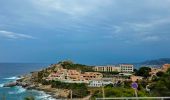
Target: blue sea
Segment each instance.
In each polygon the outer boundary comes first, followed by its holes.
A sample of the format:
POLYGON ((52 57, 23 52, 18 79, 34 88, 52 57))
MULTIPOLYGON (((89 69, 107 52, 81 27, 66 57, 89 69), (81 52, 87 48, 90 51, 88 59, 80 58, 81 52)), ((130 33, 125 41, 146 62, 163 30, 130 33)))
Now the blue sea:
POLYGON ((27 96, 34 96, 35 98, 35 100, 57 100, 51 97, 51 96, 47 94, 42 91, 31 90, 27 90, 21 87, 15 86, 17 87, 8 88, 4 88, 3 86, 4 84, 10 82, 10 81, 14 81, 19 78, 18 77, 18 76, 26 74, 32 72, 30 71, 35 71, 39 70, 48 66, 50 64, 37 64, 33 63, 35 64, 18 63, 0 63, 0 100, 5 96, 6 100, 25 100, 23 99, 27 96))

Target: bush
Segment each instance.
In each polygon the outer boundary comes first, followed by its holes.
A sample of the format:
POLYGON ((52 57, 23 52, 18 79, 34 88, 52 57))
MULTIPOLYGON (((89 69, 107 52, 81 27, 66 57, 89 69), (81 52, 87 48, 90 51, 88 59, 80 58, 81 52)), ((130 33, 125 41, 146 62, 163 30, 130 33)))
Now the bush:
POLYGON ((61 66, 65 69, 69 69, 80 70, 83 72, 94 72, 93 67, 94 66, 88 66, 80 64, 74 64, 73 62, 69 61, 63 61, 65 62, 60 62, 61 66))
POLYGON ((133 96, 134 92, 133 93, 133 89, 129 88, 128 89, 126 88, 105 88, 105 96, 108 97, 129 97, 133 96))
POLYGON ((162 77, 164 74, 164 72, 160 71, 155 74, 159 77, 162 77))
POLYGON ((89 93, 87 89, 87 88, 86 84, 82 83, 66 83, 58 81, 51 81, 51 84, 52 88, 68 89, 72 90, 73 96, 74 97, 83 97, 88 95, 89 93))
POLYGON ((147 67, 142 67, 137 71, 136 72, 137 77, 138 76, 142 76, 146 78, 148 78, 150 76, 149 72, 151 72, 151 68, 147 67))

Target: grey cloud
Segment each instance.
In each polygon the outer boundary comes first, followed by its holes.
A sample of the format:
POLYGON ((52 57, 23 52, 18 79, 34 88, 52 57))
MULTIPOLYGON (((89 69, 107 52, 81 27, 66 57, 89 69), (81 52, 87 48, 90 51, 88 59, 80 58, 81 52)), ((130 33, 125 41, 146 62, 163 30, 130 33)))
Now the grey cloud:
POLYGON ((29 35, 17 33, 3 30, 0 30, 0 37, 4 37, 8 39, 35 39, 35 37, 29 35))

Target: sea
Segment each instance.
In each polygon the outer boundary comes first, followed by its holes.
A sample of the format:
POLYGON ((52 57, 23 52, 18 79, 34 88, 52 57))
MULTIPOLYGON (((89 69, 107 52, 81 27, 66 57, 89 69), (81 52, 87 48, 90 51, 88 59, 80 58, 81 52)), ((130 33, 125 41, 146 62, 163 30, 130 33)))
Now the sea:
POLYGON ((4 100, 3 98, 5 98, 5 100, 20 100, 24 100, 25 97, 32 96, 36 99, 34 100, 57 100, 51 97, 53 96, 51 96, 42 91, 32 90, 27 90, 21 87, 17 86, 9 88, 7 87, 3 87, 4 84, 10 82, 15 81, 20 78, 17 76, 19 76, 30 73, 30 72, 35 71, 41 70, 42 68, 49 67, 47 66, 51 64, 45 64, 29 63, 0 63, 0 100, 4 100))

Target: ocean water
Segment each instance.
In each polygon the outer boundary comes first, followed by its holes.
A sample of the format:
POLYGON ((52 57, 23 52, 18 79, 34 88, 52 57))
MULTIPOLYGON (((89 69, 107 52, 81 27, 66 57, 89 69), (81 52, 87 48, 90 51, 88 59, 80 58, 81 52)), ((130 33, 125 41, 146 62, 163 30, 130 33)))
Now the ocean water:
POLYGON ((10 88, 3 87, 4 84, 9 82, 14 81, 19 78, 18 77, 18 76, 26 74, 32 71, 36 71, 48 66, 50 64, 33 64, 17 63, 0 63, 0 100, 5 96, 6 100, 25 100, 23 99, 27 96, 34 96, 36 100, 57 100, 53 98, 50 95, 46 94, 42 91, 31 90, 27 90, 23 88, 18 86, 10 88))

